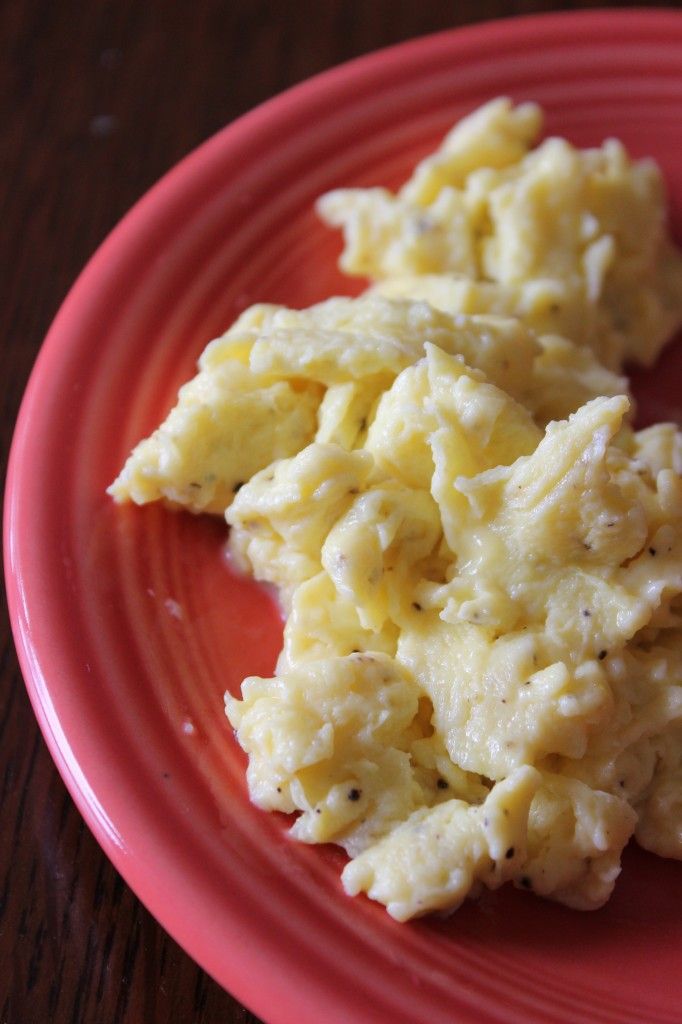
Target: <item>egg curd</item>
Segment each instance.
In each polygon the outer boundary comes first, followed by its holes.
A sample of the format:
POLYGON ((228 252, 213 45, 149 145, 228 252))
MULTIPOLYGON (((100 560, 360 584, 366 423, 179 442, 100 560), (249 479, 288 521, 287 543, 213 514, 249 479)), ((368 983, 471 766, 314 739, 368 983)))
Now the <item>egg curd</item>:
POLYGON ((542 120, 537 106, 497 100, 460 123, 395 196, 384 189, 335 191, 319 201, 323 219, 346 230, 342 268, 374 279, 369 291, 357 299, 333 298, 302 311, 264 304, 249 308, 223 336, 209 344, 166 421, 134 450, 110 492, 117 501, 164 501, 172 507, 226 515, 232 558, 248 573, 277 587, 286 619, 283 648, 272 679, 247 678, 239 698, 226 694, 226 714, 247 757, 250 799, 260 808, 296 815, 290 833, 302 843, 338 843, 350 856, 341 878, 348 894, 364 892, 398 920, 458 906, 466 897, 507 882, 579 909, 595 909, 609 899, 630 837, 660 856, 682 858, 682 433, 671 423, 634 431, 623 359, 650 363, 682 319, 682 260, 665 233, 665 205, 659 171, 651 161, 632 162, 617 141, 584 152, 557 138, 534 146, 542 120))

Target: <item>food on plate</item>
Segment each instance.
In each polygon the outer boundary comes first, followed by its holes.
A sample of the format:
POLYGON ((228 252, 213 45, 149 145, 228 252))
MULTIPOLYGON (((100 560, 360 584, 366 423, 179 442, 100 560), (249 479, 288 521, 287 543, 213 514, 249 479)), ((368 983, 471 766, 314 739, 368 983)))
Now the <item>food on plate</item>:
POLYGON ((614 888, 623 848, 631 837, 660 856, 682 858, 682 433, 670 423, 635 431, 623 358, 651 361, 680 318, 673 282, 682 278, 682 261, 663 231, 665 214, 659 173, 651 162, 632 163, 618 142, 585 153, 555 139, 531 149, 541 123, 538 108, 495 100, 454 129, 439 152, 423 162, 397 197, 381 190, 335 192, 322 200, 322 214, 348 232, 344 267, 377 279, 360 298, 332 298, 303 311, 265 304, 252 307, 206 349, 165 422, 135 448, 109 491, 117 501, 164 501, 171 507, 226 515, 232 561, 257 579, 276 586, 286 618, 283 647, 272 678, 246 678, 239 697, 226 694, 226 713, 247 756, 250 799, 260 808, 295 815, 290 833, 302 843, 338 843, 350 856, 341 878, 348 894, 367 893, 399 920, 455 908, 468 896, 508 883, 583 910, 602 906, 614 888))
MULTIPOLYGON (((199 360, 199 374, 181 389, 177 404, 160 428, 136 447, 110 491, 117 500, 133 500, 139 504, 160 499, 195 512, 224 512, 240 485, 273 462, 293 455, 314 440, 337 443, 351 449, 367 427, 377 401, 399 373, 422 357, 427 341, 456 354, 526 406, 540 424, 568 415, 591 397, 627 393, 627 379, 602 367, 590 351, 554 334, 537 336, 515 317, 452 315, 435 309, 423 301, 389 300, 378 295, 358 299, 334 298, 302 311, 271 305, 256 305, 243 313, 228 331, 210 344, 199 360)), ((376 445, 382 444, 375 427, 376 445)))
POLYGON ((611 138, 599 148, 579 150, 564 139, 550 137, 537 145, 543 114, 537 105, 526 102, 514 108, 507 99, 493 100, 456 125, 436 152, 422 161, 397 194, 382 188, 336 190, 322 197, 317 206, 326 223, 344 228, 346 246, 340 263, 345 272, 371 278, 382 295, 421 298, 452 312, 515 315, 541 333, 559 333, 579 344, 589 345, 604 365, 617 370, 626 359, 651 365, 682 317, 682 262, 666 234, 664 190, 660 171, 652 160, 632 161, 621 143, 611 138))

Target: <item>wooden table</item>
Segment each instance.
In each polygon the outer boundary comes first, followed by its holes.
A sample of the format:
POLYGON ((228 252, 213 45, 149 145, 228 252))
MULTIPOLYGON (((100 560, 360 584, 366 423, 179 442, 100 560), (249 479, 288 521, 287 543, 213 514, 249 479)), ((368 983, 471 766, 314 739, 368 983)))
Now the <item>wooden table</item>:
MULTIPOLYGON (((301 79, 354 56, 413 36, 484 19, 543 10, 596 5, 492 0, 279 0, 6 0, 0 7, 3 203, 1 240, 4 299, 0 307, 4 371, 0 376, 2 448, 5 461, 23 388, 48 325, 79 269, 122 214, 167 169, 202 140, 245 111, 301 79)), ((107 861, 76 810, 55 769, 34 720, 17 663, 7 617, 2 613, 0 761, 3 818, 0 852, 0 1024, 122 1024, 242 1024, 257 1020, 214 982, 162 931, 107 861)))

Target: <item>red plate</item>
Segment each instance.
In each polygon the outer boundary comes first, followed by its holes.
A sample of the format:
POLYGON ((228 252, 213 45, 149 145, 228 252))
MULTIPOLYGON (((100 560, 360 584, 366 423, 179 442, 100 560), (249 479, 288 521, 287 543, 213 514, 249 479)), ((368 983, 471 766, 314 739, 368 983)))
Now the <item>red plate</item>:
MULTIPOLYGON (((682 236, 682 16, 672 11, 575 13, 493 23, 426 38, 353 62, 290 91, 224 130, 178 166, 137 205, 100 249, 73 288, 43 346, 21 410, 12 451, 6 502, 6 560, 10 610, 27 687, 50 750, 85 819, 112 861, 159 921, 215 978, 271 1024, 498 1022, 678 1022, 682 1013, 682 867, 632 849, 610 906, 585 915, 510 890, 488 895, 447 920, 398 925, 376 904, 343 896, 338 877, 343 857, 333 849, 299 846, 286 839, 286 820, 253 810, 245 796, 244 761, 221 710, 223 689, 236 691, 244 674, 271 670, 282 632, 275 606, 253 584, 233 577, 221 555, 225 532, 219 522, 166 513, 162 508, 116 509, 104 493, 132 444, 157 424, 208 339, 225 329, 237 312, 256 299, 303 305, 352 288, 334 269, 340 239, 317 223, 311 208, 316 195, 336 185, 397 184, 458 117, 497 94, 540 101, 548 111, 548 129, 585 146, 616 134, 636 155, 651 154, 661 162, 671 191, 674 228, 682 236)), ((648 418, 674 413, 682 360, 671 356, 667 373, 648 375, 648 418)))

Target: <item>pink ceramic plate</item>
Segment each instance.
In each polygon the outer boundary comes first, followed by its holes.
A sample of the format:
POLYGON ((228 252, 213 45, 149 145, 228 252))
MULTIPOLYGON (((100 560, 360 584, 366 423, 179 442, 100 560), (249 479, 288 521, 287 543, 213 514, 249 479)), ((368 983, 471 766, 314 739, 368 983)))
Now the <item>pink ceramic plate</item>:
MULTIPOLYGON (((271 1024, 506 1022, 680 1022, 682 994, 682 867, 630 849, 613 902, 603 911, 586 916, 509 889, 485 897, 448 920, 396 925, 378 905, 344 897, 339 884, 340 852, 290 843, 284 819, 254 811, 245 796, 244 761, 223 715, 221 694, 249 673, 269 673, 282 632, 276 608, 258 587, 232 576, 222 556, 224 529, 221 522, 170 514, 161 508, 115 508, 104 493, 130 447, 161 419, 204 345, 255 299, 303 305, 351 288, 334 268, 340 240, 315 222, 314 198, 335 185, 397 184, 454 120, 499 93, 544 104, 549 128, 584 146, 616 134, 636 153, 657 157, 670 185, 675 230, 682 235, 682 17, 671 10, 566 14, 491 24, 423 39, 349 64, 300 86, 225 129, 165 177, 120 224, 79 278, 44 344, 24 400, 12 452, 6 503, 6 560, 11 614, 25 678, 45 738, 75 801, 109 857, 161 923, 214 977, 271 1024)), ((672 353, 665 373, 648 374, 645 410, 650 419, 674 415, 682 364, 672 353)))

